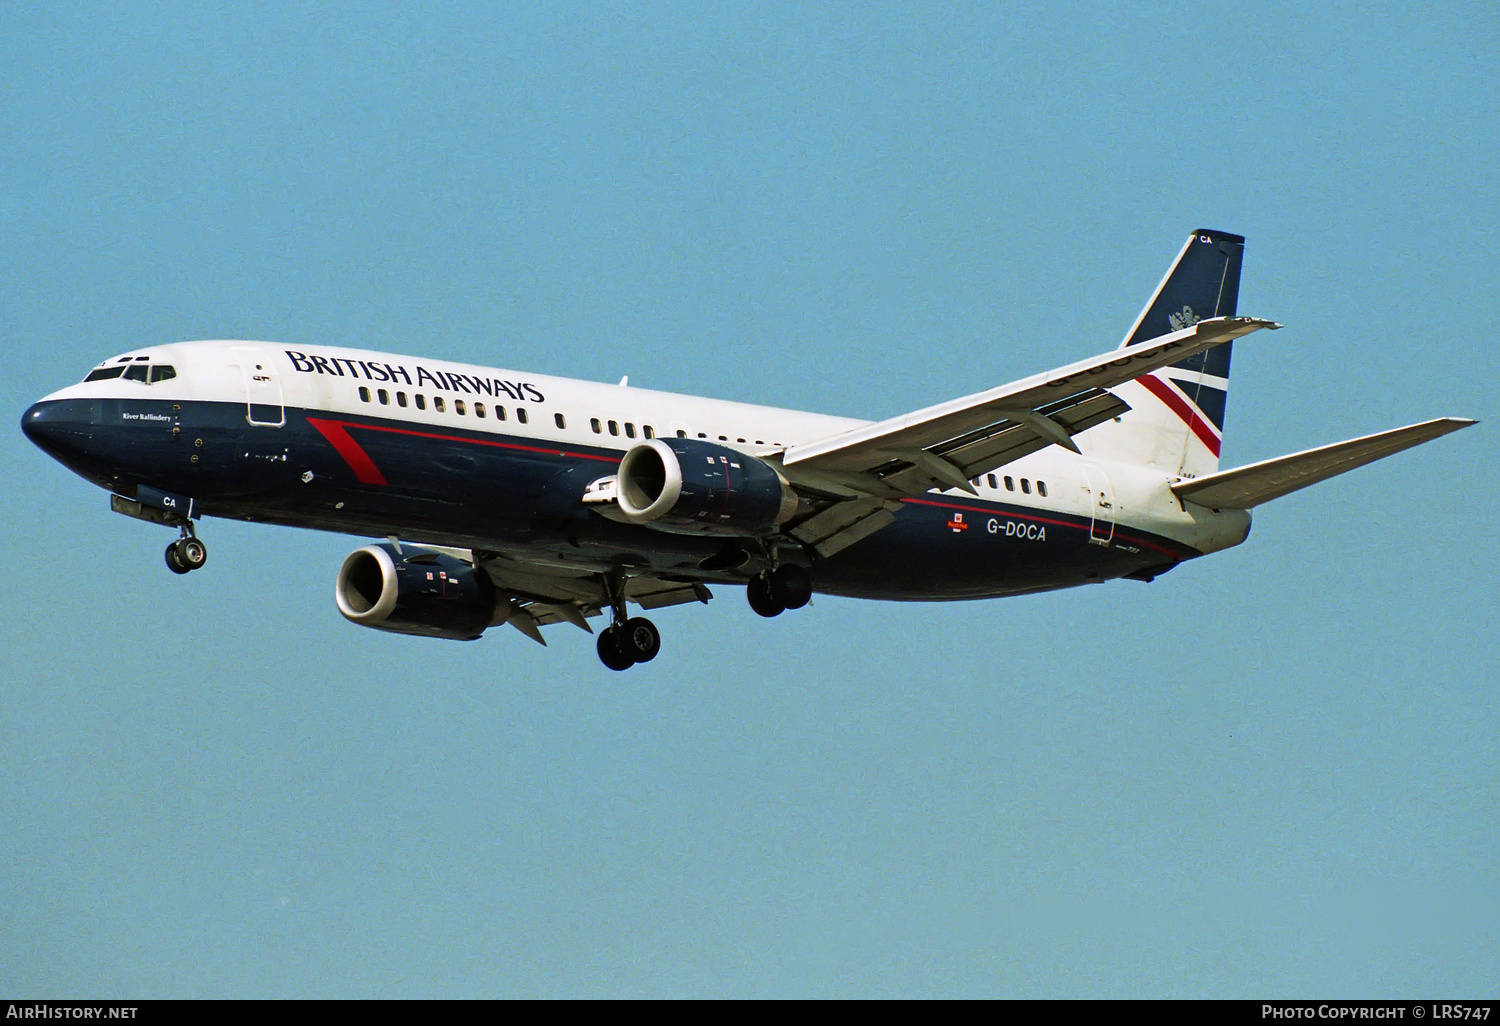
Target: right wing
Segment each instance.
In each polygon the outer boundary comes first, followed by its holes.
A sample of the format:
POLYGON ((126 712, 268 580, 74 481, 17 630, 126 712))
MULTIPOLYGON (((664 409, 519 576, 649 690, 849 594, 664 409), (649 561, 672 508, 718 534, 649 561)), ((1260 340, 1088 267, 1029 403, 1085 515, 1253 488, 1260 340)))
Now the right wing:
MULTIPOLYGON (((539 628, 552 623, 569 622, 592 634, 587 618, 599 615, 609 606, 608 590, 599 573, 530 562, 497 555, 473 553, 474 561, 488 576, 508 602, 508 614, 505 621, 532 639, 546 645, 539 628)), ((647 575, 625 577, 623 583, 624 597, 646 609, 696 601, 707 603, 712 597, 708 587, 698 582, 669 581, 647 575)))

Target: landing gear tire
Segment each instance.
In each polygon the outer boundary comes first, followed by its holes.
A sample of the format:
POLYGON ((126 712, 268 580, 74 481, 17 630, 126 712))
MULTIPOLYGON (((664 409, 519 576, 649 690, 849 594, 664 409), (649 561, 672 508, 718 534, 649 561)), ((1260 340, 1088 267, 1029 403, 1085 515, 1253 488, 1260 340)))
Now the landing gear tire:
POLYGON ((621 648, 630 653, 634 662, 643 663, 654 659, 661 649, 661 635, 652 622, 642 617, 629 619, 621 629, 621 648))
POLYGON ((207 561, 207 550, 203 542, 194 537, 184 537, 170 544, 165 551, 165 559, 168 567, 174 574, 184 574, 202 567, 207 561))
POLYGON ((786 606, 777 600, 771 591, 770 584, 765 576, 757 576, 750 579, 747 585, 747 600, 753 611, 763 617, 775 617, 785 610, 786 606))
POLYGON ((805 606, 810 599, 812 592, 811 577, 807 570, 802 567, 794 565, 784 565, 779 567, 770 574, 768 580, 769 594, 786 609, 797 609, 805 606))
POLYGON ((622 671, 632 666, 637 661, 629 649, 629 641, 622 628, 612 626, 603 630, 597 640, 597 652, 602 663, 611 670, 622 671))

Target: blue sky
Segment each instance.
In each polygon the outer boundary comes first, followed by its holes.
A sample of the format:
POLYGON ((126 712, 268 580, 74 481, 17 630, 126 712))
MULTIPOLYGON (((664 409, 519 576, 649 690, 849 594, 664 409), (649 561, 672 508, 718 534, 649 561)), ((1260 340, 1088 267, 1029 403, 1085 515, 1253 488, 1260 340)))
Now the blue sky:
POLYGON ((1286 323, 1236 347, 1224 459, 1237 464, 1443 414, 1489 422, 1260 509, 1249 543, 1158 579, 985 604, 901 605, 827 599, 766 622, 733 593, 657 615, 667 646, 651 666, 611 675, 582 633, 554 627, 546 650, 506 630, 469 645, 400 638, 347 625, 329 594, 340 559, 364 540, 209 521, 210 566, 179 580, 160 561, 168 531, 108 513, 106 498, 10 432, 3 461, 8 594, 0 767, 0 992, 18 997, 731 996, 1488 996, 1500 933, 1497 818, 1493 476, 1497 219, 1496 10, 1492 4, 906 4, 9 5, 0 10, 0 281, 11 415, 112 353, 157 341, 233 337, 351 345, 872 418, 892 415, 1078 359, 1116 344, 1189 230, 1204 225, 1248 236, 1240 311, 1286 323))

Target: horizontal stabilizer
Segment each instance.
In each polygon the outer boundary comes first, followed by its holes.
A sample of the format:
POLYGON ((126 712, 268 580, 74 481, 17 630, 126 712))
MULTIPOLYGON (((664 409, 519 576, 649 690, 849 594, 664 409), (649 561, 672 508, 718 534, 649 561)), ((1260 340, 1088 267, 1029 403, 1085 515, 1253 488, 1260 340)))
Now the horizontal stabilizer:
POLYGON ((1459 418, 1441 418, 1272 459, 1199 478, 1182 480, 1172 485, 1172 491, 1181 498, 1209 508, 1248 509, 1306 487, 1476 423, 1472 420, 1459 418))

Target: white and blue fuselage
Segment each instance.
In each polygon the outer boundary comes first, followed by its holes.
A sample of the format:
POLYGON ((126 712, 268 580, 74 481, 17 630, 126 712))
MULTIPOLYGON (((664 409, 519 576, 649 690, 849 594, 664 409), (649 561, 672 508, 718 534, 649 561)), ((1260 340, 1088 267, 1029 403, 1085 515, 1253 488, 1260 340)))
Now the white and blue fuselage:
MULTIPOLYGON (((47 396, 26 412, 25 430, 40 446, 89 480, 118 495, 135 498, 141 489, 191 499, 195 513, 471 549, 607 572, 628 552, 633 570, 744 584, 747 565, 713 571, 702 566, 725 546, 722 537, 672 533, 599 515, 582 500, 590 484, 614 474, 626 450, 657 437, 701 439, 750 456, 773 459, 788 448, 859 428, 863 421, 663 392, 342 348, 231 341, 168 344, 110 358, 79 383, 47 396)), ((1243 541, 1250 521, 1244 511, 1211 512, 1177 500, 1160 470, 1098 461, 1052 446, 971 481, 972 493, 946 488, 903 500, 891 526, 821 561, 813 578, 816 591, 860 597, 933 600, 995 597, 1164 570, 1177 562, 1243 541)))

